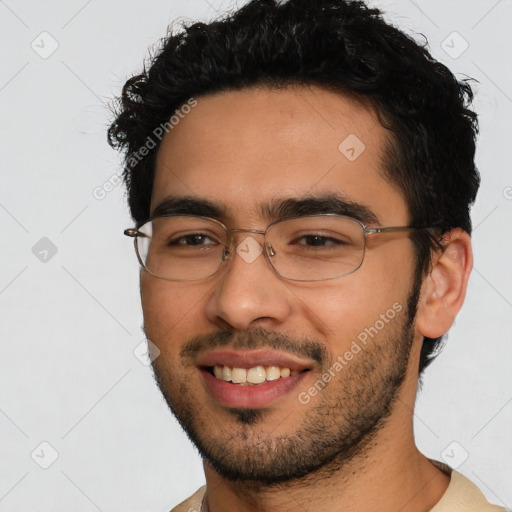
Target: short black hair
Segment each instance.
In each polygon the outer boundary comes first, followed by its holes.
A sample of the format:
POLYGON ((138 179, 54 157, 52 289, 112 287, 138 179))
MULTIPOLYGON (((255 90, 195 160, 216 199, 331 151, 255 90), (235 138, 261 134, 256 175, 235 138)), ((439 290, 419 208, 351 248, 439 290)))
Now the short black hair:
MULTIPOLYGON (((470 207, 474 201, 481 180, 474 161, 478 123, 476 114, 470 109, 473 93, 468 79, 458 80, 447 67, 432 57, 426 43, 422 45, 384 20, 381 11, 356 0, 252 0, 241 8, 209 23, 195 22, 174 33, 170 31, 141 73, 127 80, 120 96, 114 104, 114 119, 108 131, 109 144, 125 153, 124 177, 132 218, 139 223, 148 219, 159 139, 144 158, 133 158, 152 136, 156 127, 164 125, 178 109, 190 99, 211 93, 261 86, 276 88, 298 85, 314 85, 367 102, 375 109, 383 126, 389 130, 385 159, 385 175, 403 194, 408 205, 411 225, 437 227, 442 234, 457 227, 471 233, 470 207)), ((433 251, 440 248, 440 240, 426 232, 420 232, 413 236, 416 257, 415 289, 429 270, 433 251)), ((442 342, 441 338, 424 338, 419 367, 420 375, 438 353, 442 342)))

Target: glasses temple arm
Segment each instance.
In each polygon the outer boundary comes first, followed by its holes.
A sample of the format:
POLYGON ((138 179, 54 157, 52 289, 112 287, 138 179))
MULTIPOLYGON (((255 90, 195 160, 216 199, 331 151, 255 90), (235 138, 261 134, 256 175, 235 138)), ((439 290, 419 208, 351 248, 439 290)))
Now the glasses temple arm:
POLYGON ((393 232, 399 232, 408 231, 410 232, 424 230, 430 230, 432 231, 436 228, 430 227, 420 227, 400 226, 395 227, 391 227, 371 228, 365 228, 365 234, 369 235, 374 234, 386 233, 393 232))
POLYGON ((124 230, 124 235, 135 238, 139 236, 146 236, 145 234, 141 232, 136 228, 129 228, 124 230))

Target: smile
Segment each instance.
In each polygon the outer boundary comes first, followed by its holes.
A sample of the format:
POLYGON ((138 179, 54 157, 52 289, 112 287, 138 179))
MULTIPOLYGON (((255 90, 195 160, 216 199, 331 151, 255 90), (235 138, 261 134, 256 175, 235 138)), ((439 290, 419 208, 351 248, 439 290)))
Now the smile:
POLYGON ((224 365, 216 365, 206 369, 218 379, 235 384, 244 385, 258 385, 265 382, 269 382, 284 378, 292 377, 301 373, 297 370, 289 370, 291 368, 275 366, 256 366, 248 369, 244 368, 232 367, 224 365))
POLYGON ((259 408, 267 406, 282 397, 289 394, 308 374, 315 366, 315 362, 310 359, 305 359, 289 353, 269 350, 237 350, 227 348, 200 354, 196 360, 196 367, 200 372, 205 390, 208 396, 223 406, 241 408, 259 408))

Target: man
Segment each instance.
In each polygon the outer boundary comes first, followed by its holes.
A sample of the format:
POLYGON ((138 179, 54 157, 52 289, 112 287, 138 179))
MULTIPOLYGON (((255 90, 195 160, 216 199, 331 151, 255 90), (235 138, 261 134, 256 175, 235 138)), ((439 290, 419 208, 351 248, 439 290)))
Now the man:
POLYGON ((470 109, 473 91, 414 41, 382 20, 379 12, 360 3, 337 0, 255 0, 228 17, 210 24, 196 23, 167 38, 148 70, 126 82, 117 116, 109 131, 111 144, 126 151, 125 177, 132 215, 137 225, 124 233, 135 238, 137 254, 142 265, 140 280, 145 332, 155 353, 153 372, 166 401, 203 458, 207 484, 173 511, 417 511, 498 511, 469 480, 447 466, 424 456, 414 444, 413 413, 418 381, 462 305, 472 264, 470 208, 480 183, 474 160, 477 117, 470 109))

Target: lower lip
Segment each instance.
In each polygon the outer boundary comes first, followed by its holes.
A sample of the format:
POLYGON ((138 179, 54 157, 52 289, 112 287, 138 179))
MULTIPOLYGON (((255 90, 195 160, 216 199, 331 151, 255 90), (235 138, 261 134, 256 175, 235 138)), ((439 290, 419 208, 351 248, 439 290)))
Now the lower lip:
POLYGON ((286 394, 292 391, 305 377, 308 372, 303 372, 293 376, 274 380, 255 385, 242 385, 230 383, 217 378, 204 369, 200 369, 203 378, 208 391, 219 401, 224 405, 239 408, 258 408, 265 407, 286 394))

